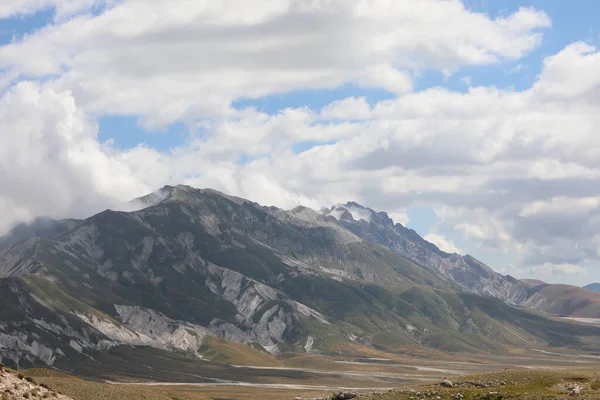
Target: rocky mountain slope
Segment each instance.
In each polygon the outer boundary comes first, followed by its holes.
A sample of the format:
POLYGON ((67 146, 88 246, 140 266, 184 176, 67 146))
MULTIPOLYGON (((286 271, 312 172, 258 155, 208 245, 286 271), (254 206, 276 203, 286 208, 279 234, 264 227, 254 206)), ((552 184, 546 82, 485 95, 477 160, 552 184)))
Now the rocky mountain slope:
POLYGON ((563 316, 571 316, 600 318, 600 298, 579 287, 567 285, 550 285, 538 280, 519 280, 507 275, 499 274, 483 263, 469 255, 450 254, 444 252, 433 244, 425 240, 414 231, 392 221, 385 212, 377 212, 353 202, 342 205, 335 206, 328 210, 323 210, 324 215, 329 215, 338 219, 340 224, 362 239, 377 243, 421 265, 436 270, 465 289, 476 294, 498 298, 510 304, 534 309, 563 316))
POLYGON ((508 347, 555 346, 593 347, 600 336, 600 328, 560 322, 514 307, 484 293, 522 304, 531 292, 472 258, 445 254, 410 231, 392 222, 384 213, 375 213, 369 222, 321 213, 302 207, 289 211, 268 207, 213 191, 177 185, 136 200, 143 208, 135 212, 117 212, 108 210, 82 221, 61 221, 46 224, 41 234, 23 235, 0 248, 0 358, 12 366, 46 365, 67 368, 103 359, 103 354, 125 346, 152 348, 143 362, 151 363, 162 352, 174 352, 198 358, 208 353, 207 338, 215 337, 252 346, 267 353, 340 353, 349 345, 374 347, 391 352, 403 352, 408 348, 426 346, 447 351, 502 351, 508 347))
POLYGON ((583 318, 598 318, 600 315, 600 293, 580 288, 576 286, 557 284, 544 284, 533 287, 530 291, 528 298, 524 305, 531 308, 540 309, 555 315, 583 318))
POLYGON ((363 239, 380 244, 424 266, 440 272, 445 276, 472 292, 483 295, 487 295, 499 298, 511 304, 519 304, 527 299, 527 288, 523 283, 509 276, 503 276, 495 272, 489 267, 468 255, 449 254, 442 251, 433 244, 425 240, 414 231, 392 221, 385 212, 377 212, 350 201, 347 205, 331 207, 324 215, 340 215, 339 220, 341 225, 363 239), (351 214, 356 214, 359 218, 353 218, 351 214))

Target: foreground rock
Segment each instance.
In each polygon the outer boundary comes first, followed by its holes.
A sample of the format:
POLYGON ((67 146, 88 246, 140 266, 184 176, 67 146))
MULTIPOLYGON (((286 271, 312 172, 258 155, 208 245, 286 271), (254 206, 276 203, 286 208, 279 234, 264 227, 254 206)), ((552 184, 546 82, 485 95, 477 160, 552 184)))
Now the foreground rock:
POLYGON ((357 397, 357 394, 354 392, 339 392, 327 397, 311 397, 309 398, 297 397, 293 400, 348 400, 353 399, 357 397))
POLYGON ((38 385, 33 379, 26 377, 19 373, 3 368, 0 363, 0 398, 3 400, 39 399, 72 400, 71 398, 58 393, 45 386, 38 385))
POLYGON ((348 392, 344 393, 345 392, 341 392, 336 395, 332 396, 332 400, 347 400, 352 399, 356 397, 356 393, 352 392, 348 392))

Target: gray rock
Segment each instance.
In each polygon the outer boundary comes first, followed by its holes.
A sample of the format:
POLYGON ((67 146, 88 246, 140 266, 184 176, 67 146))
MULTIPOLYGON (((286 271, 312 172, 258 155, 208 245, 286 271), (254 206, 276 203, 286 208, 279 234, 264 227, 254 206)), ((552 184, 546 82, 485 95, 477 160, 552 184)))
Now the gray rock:
POLYGON ((569 393, 569 396, 571 396, 575 397, 580 395, 580 388, 576 386, 572 388, 569 393))

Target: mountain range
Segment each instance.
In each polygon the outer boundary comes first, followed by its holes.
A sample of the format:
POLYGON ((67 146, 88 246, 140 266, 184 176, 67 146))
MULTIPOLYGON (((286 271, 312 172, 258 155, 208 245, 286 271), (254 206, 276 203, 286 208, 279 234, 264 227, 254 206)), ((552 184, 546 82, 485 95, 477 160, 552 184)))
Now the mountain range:
POLYGON ((17 367, 45 365, 61 369, 84 370, 108 355, 120 360, 137 349, 147 349, 135 355, 149 365, 172 354, 200 359, 208 357, 217 342, 239 350, 238 343, 259 354, 344 354, 362 346, 395 353, 422 351, 474 352, 502 353, 511 348, 558 346, 592 352, 600 342, 600 326, 581 324, 558 317, 600 318, 600 294, 572 286, 521 280, 497 273, 471 256, 446 253, 411 230, 395 222, 384 212, 377 212, 353 202, 317 211, 302 206, 289 210, 269 207, 212 190, 179 185, 167 187, 132 202, 139 210, 131 212, 107 210, 84 220, 42 220, 19 226, 0 240, 0 353, 3 363, 17 367))

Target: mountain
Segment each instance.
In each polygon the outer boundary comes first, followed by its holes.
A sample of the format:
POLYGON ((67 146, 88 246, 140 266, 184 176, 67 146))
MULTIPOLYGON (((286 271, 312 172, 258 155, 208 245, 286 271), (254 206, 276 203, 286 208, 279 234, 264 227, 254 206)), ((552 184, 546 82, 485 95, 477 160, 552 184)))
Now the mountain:
POLYGON ((494 297, 516 306, 530 308, 562 316, 600 318, 600 295, 596 296, 579 287, 567 285, 550 285, 538 280, 519 280, 507 275, 499 274, 480 261, 469 255, 450 254, 443 251, 433 244, 425 240, 414 231, 394 222, 385 212, 378 212, 354 202, 350 202, 344 205, 338 205, 323 211, 324 215, 332 216, 344 227, 362 239, 379 244, 421 265, 438 271, 443 275, 466 290, 480 295, 494 297))
POLYGON ((546 284, 537 286, 530 290, 529 297, 525 305, 532 308, 541 309, 547 312, 555 315, 584 318, 596 318, 600 317, 600 293, 595 292, 571 285, 555 284, 546 284))
POLYGON ((537 286, 542 285, 546 285, 547 283, 543 281, 536 279, 521 279, 521 282, 525 283, 526 285, 534 287, 537 286))
POLYGON ((334 216, 341 215, 342 210, 347 211, 344 218, 339 217, 339 223, 347 229, 362 239, 377 243, 424 266, 440 272, 446 277, 459 284, 466 289, 477 294, 490 296, 499 298, 511 304, 520 304, 527 300, 527 286, 521 282, 509 276, 504 276, 495 272, 489 267, 469 255, 464 256, 446 253, 433 244, 425 240, 414 231, 394 222, 385 212, 375 212, 352 201, 342 206, 335 206, 324 214, 334 216), (357 218, 352 217, 357 214, 357 218))
POLYGON ((592 283, 585 286, 584 285, 584 289, 591 290, 591 291, 600 292, 600 283, 592 283))
POLYGON ((66 370, 95 371, 110 362, 110 367, 132 370, 168 360, 197 372, 199 362, 207 377, 218 369, 201 358, 226 359, 253 351, 251 358, 275 364, 274 355, 289 353, 340 354, 364 346, 395 353, 432 349, 461 352, 502 352, 514 347, 555 346, 589 349, 597 347, 600 328, 561 321, 505 303, 523 303, 532 297, 531 287, 524 288, 517 280, 497 274, 472 257, 446 254, 401 225, 392 223, 385 213, 376 213, 354 203, 347 205, 349 216, 328 211, 320 213, 301 206, 287 212, 208 189, 200 190, 185 186, 168 187, 134 202, 145 208, 132 212, 105 211, 84 220, 54 221, 51 229, 22 229, 21 241, 9 240, 0 250, 0 355, 4 363, 19 367, 46 365, 66 370), (366 219, 354 219, 358 209, 366 219), (235 343, 247 344, 248 352, 235 343))

